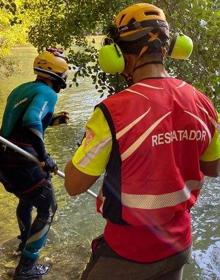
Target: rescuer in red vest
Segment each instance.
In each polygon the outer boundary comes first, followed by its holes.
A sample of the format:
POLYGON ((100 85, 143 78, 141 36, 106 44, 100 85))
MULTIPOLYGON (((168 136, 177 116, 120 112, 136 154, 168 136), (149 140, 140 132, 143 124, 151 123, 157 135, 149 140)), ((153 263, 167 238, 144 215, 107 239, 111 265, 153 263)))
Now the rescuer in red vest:
POLYGON ((118 72, 125 76, 130 85, 126 89, 107 98, 97 105, 86 125, 86 133, 81 145, 67 164, 65 170, 65 188, 72 197, 84 192, 97 181, 99 176, 105 173, 103 184, 97 199, 97 209, 107 221, 103 235, 92 242, 92 255, 90 261, 80 279, 95 280, 133 280, 145 280, 149 279, 166 280, 181 280, 183 269, 189 258, 192 242, 190 208, 195 204, 204 180, 204 175, 214 177, 218 176, 218 167, 220 156, 220 146, 217 130, 217 113, 212 103, 207 97, 192 86, 183 81, 170 76, 165 68, 164 63, 167 56, 179 59, 187 58, 191 52, 189 38, 180 35, 170 44, 169 27, 163 11, 156 6, 145 3, 138 3, 123 10, 115 17, 115 25, 110 31, 99 56, 100 67, 105 71, 113 74, 118 72))

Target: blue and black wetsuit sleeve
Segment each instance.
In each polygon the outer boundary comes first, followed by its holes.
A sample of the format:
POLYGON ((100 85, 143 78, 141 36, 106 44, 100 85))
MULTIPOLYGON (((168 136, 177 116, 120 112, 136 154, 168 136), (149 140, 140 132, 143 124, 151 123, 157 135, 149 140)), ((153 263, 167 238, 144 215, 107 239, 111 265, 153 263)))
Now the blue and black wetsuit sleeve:
POLYGON ((45 148, 44 141, 33 132, 30 129, 31 139, 32 145, 34 149, 37 153, 38 154, 38 158, 40 161, 44 161, 47 155, 46 149, 45 148))
POLYGON ((46 151, 44 143, 44 133, 51 120, 54 110, 57 99, 57 94, 50 88, 44 85, 35 96, 32 101, 29 105, 23 117, 22 123, 24 127, 28 128, 31 133, 32 144, 34 148, 38 154, 39 160, 44 160, 46 156, 46 151))

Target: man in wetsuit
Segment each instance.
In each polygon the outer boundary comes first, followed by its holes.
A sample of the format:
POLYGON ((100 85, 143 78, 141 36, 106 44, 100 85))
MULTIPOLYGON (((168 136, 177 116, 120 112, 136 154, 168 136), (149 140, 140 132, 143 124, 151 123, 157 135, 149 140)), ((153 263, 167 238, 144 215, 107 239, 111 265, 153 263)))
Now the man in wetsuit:
POLYGON ((20 260, 14 275, 14 279, 18 280, 31 279, 40 279, 48 270, 50 266, 37 264, 36 262, 39 257, 39 251, 45 243, 47 234, 57 207, 53 188, 50 177, 50 172, 56 172, 57 166, 55 162, 46 151, 44 143, 44 134, 48 125, 66 122, 68 116, 63 112, 53 117, 54 110, 57 100, 57 95, 61 89, 65 88, 68 68, 67 62, 61 50, 53 49, 49 49, 36 56, 34 63, 34 71, 37 76, 35 81, 25 83, 14 89, 8 97, 3 119, 1 130, 1 135, 38 158, 42 165, 40 165, 27 159, 11 149, 2 145, 0 147, 0 178, 6 190, 16 195, 19 199, 16 213, 21 234, 20 235, 21 242, 18 249, 22 251, 20 260), (37 215, 32 224, 32 210, 34 206, 37 210, 37 215))

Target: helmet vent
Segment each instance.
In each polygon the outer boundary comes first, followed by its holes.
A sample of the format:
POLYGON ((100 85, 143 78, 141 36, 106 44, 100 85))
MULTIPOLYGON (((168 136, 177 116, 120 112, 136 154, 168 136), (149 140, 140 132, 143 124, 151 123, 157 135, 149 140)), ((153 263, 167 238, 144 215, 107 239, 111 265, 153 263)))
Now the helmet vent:
POLYGON ((133 18, 129 21, 128 25, 130 25, 136 22, 137 21, 133 18))
POLYGON ((119 25, 120 27, 121 23, 125 16, 125 15, 126 14, 122 15, 121 19, 120 20, 119 25))
POLYGON ((145 12, 143 13, 147 16, 154 15, 159 16, 159 13, 155 11, 147 11, 149 12, 145 12))

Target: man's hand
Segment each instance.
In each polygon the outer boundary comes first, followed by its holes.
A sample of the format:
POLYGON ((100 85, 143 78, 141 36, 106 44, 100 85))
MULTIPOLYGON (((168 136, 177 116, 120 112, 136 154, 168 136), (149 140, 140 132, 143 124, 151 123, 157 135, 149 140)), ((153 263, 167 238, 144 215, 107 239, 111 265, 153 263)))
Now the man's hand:
POLYGON ((200 168, 203 173, 205 176, 214 177, 218 177, 220 172, 220 159, 213 161, 200 161, 200 168))
POLYGON ((64 124, 68 123, 69 119, 69 113, 65 111, 63 111, 53 114, 52 119, 50 123, 50 126, 55 126, 60 124, 64 124))
POLYGON ((52 172, 56 173, 58 171, 58 167, 55 160, 52 159, 49 154, 48 154, 44 161, 44 164, 43 169, 48 172, 52 172))

